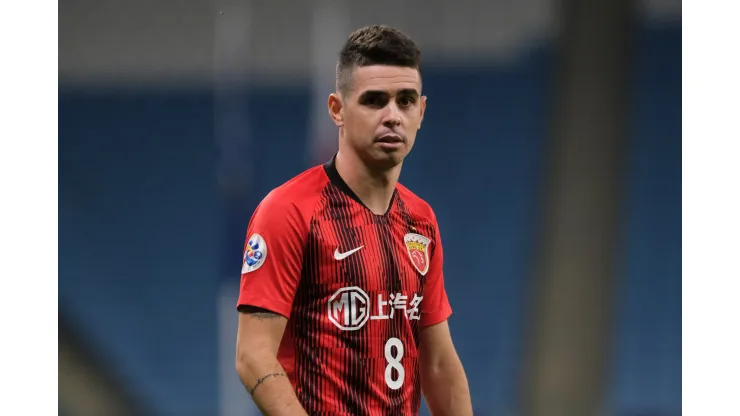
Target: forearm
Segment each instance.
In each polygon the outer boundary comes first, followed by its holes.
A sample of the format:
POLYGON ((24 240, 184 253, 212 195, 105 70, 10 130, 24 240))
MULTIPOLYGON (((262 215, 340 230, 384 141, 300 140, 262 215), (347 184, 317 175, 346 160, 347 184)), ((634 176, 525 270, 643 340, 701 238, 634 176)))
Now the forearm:
POLYGON ((427 366, 422 366, 421 375, 422 390, 432 416, 472 416, 473 412, 468 383, 463 367, 456 355, 442 362, 427 366))
POLYGON ((303 416, 307 414, 301 405, 284 370, 275 358, 263 357, 259 359, 244 359, 238 367, 238 372, 241 380, 257 406, 264 416, 303 416))

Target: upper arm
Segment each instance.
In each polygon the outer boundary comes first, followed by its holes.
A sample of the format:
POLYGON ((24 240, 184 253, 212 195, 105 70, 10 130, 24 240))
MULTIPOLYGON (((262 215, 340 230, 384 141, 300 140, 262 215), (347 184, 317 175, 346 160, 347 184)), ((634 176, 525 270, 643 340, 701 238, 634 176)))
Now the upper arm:
POLYGON ((448 322, 449 321, 445 320, 442 322, 422 328, 419 335, 420 339, 419 350, 420 362, 422 369, 436 368, 450 354, 456 354, 452 340, 448 322))
POLYGON ((287 324, 287 318, 279 314, 260 308, 248 306, 243 306, 239 308, 239 319, 237 337, 237 361, 245 361, 248 357, 252 357, 258 360, 269 357, 262 356, 276 356, 287 324))
POLYGON ((452 311, 445 288, 443 268, 444 256, 441 238, 438 225, 435 217, 434 222, 434 231, 433 244, 430 261, 430 265, 426 276, 426 280, 423 291, 423 300, 421 304, 421 318, 420 325, 423 327, 429 327, 440 323, 446 320, 451 315, 452 311))
POLYGON ((307 227, 297 206, 274 195, 270 195, 257 208, 250 222, 245 243, 239 297, 237 307, 242 308, 246 306, 261 308, 289 318, 295 293, 301 276, 303 251, 307 234, 307 227))
POLYGON ((250 358, 262 359, 269 355, 276 356, 292 307, 293 301, 301 275, 305 228, 301 214, 296 205, 270 194, 256 209, 248 226, 247 238, 245 242, 239 296, 237 306, 239 317, 237 347, 238 361, 250 358))

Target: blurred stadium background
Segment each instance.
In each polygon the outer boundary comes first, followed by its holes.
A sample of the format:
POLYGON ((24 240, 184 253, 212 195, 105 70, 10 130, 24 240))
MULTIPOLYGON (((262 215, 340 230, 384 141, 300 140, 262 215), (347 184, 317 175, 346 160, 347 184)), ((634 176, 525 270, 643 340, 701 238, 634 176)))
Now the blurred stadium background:
POLYGON ((251 415, 255 412, 233 369, 237 295, 243 238, 251 211, 268 191, 311 165, 325 161, 336 148, 336 133, 325 111, 326 95, 332 90, 336 53, 350 31, 366 24, 384 23, 406 31, 422 45, 424 92, 430 98, 425 123, 400 180, 435 207, 445 244, 447 288, 455 313, 451 321, 453 336, 468 374, 476 415, 678 415, 681 409, 681 0, 565 0, 414 1, 172 0, 66 0, 59 3, 59 371, 60 415, 251 415))

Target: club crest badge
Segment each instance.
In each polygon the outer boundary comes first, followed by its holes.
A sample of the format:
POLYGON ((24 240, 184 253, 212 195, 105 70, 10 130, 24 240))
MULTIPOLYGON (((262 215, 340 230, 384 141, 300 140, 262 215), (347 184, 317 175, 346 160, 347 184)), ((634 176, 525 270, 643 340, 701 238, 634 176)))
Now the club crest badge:
POLYGON ((413 265, 422 275, 426 275, 429 267, 429 251, 430 239, 419 234, 409 233, 404 236, 404 241, 408 255, 413 265))

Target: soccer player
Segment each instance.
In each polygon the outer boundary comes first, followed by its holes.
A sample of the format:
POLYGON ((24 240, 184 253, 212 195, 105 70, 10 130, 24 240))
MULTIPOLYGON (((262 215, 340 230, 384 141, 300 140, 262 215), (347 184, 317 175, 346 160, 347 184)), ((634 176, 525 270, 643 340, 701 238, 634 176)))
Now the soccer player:
POLYGON ((422 392, 433 415, 473 415, 466 375, 453 345, 447 321, 452 311, 444 288, 442 243, 435 214, 428 204, 398 182, 404 158, 413 146, 425 112, 426 98, 421 95, 420 50, 407 35, 386 26, 368 26, 352 33, 340 53, 336 71, 336 91, 328 97, 328 111, 339 131, 339 150, 330 161, 307 170, 272 191, 258 205, 248 225, 238 303, 239 318, 236 365, 239 376, 262 413, 269 415, 416 415, 419 411, 422 392))

